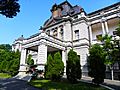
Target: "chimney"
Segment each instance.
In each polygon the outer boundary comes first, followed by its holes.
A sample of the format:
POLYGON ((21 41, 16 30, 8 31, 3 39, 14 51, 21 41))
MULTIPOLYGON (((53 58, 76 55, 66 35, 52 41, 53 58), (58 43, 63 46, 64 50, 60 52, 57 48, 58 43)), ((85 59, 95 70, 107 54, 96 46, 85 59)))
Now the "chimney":
POLYGON ((55 3, 52 7, 51 11, 52 13, 52 17, 54 18, 59 17, 63 14, 61 13, 62 7, 56 4, 55 3))

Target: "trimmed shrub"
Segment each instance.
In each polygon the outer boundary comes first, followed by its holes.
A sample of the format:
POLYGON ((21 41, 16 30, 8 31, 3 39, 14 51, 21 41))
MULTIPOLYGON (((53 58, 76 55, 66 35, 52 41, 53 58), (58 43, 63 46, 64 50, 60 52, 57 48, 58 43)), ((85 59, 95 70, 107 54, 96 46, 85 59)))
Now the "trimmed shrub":
POLYGON ((59 79, 63 76, 64 70, 64 63, 62 62, 62 58, 60 54, 60 52, 58 52, 54 54, 54 60, 51 55, 52 54, 49 54, 46 66, 45 67, 45 77, 51 79, 52 80, 56 80, 54 81, 61 80, 59 79))
POLYGON ((99 46, 101 45, 96 44, 92 46, 89 51, 90 55, 88 58, 89 68, 88 66, 89 70, 89 73, 88 71, 89 76, 94 78, 92 81, 96 84, 98 85, 104 82, 105 75, 105 71, 104 58, 104 53, 101 47, 99 46))
POLYGON ((66 70, 67 78, 71 83, 76 83, 77 81, 77 79, 81 79, 81 70, 80 59, 77 54, 77 53, 72 50, 70 50, 68 54, 67 69, 66 67, 67 72, 66 70))

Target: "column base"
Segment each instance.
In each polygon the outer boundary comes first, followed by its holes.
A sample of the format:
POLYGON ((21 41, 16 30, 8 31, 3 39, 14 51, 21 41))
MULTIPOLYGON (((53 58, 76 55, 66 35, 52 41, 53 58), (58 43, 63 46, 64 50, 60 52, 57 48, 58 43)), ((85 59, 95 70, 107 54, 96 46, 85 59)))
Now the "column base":
POLYGON ((38 70, 42 70, 45 71, 45 65, 38 65, 36 69, 38 70))
POLYGON ((88 78, 88 72, 82 72, 82 77, 86 77, 87 76, 88 78))
POLYGON ((20 79, 21 79, 28 75, 27 73, 26 75, 27 69, 26 65, 20 65, 19 72, 15 77, 15 78, 20 79))

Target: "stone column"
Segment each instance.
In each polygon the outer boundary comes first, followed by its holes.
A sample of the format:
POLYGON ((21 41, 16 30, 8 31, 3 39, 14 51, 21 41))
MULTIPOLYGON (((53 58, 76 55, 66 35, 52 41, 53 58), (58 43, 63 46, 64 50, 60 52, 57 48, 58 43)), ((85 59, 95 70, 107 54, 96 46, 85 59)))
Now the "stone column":
POLYGON ((90 23, 89 26, 89 33, 90 37, 89 35, 90 39, 90 44, 92 44, 92 27, 90 23))
POLYGON ((27 49, 23 48, 22 47, 21 53, 20 66, 20 67, 19 71, 22 72, 26 72, 26 59, 27 53, 27 49))
POLYGON ((66 77, 66 66, 67 54, 66 50, 65 50, 63 51, 62 52, 62 60, 64 64, 64 77, 66 77))
POLYGON ((103 35, 105 35, 105 28, 103 20, 102 22, 101 20, 102 28, 103 35))
POLYGON ((64 40, 67 41, 72 41, 72 31, 73 33, 71 23, 72 22, 68 21, 66 22, 65 22, 63 27, 64 33, 64 40))
POLYGON ((106 32, 108 35, 109 32, 108 25, 107 21, 105 21, 106 32))
POLYGON ((44 67, 47 61, 47 46, 43 43, 41 43, 38 47, 38 56, 37 65, 38 65, 37 69, 39 70, 43 70, 44 72, 44 67))
POLYGON ((58 33, 57 38, 61 39, 59 38, 61 38, 60 33, 60 27, 58 27, 57 32, 58 33))

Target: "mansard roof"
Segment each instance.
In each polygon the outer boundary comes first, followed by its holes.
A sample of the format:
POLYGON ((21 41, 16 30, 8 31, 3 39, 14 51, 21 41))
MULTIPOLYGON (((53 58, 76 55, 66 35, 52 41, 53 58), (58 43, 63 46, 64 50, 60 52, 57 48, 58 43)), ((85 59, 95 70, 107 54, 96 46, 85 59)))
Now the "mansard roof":
POLYGON ((120 2, 118 2, 114 4, 109 6, 95 11, 88 14, 85 13, 87 12, 85 12, 83 8, 77 5, 76 6, 72 6, 67 0, 65 1, 60 4, 59 5, 55 4, 52 6, 55 7, 53 6, 61 8, 62 6, 62 11, 61 9, 62 14, 58 17, 55 17, 55 19, 52 15, 48 20, 47 19, 43 26, 44 27, 48 27, 53 24, 57 23, 61 21, 64 21, 65 18, 62 17, 66 16, 67 16, 67 15, 72 17, 73 16, 82 12, 84 12, 86 16, 87 14, 88 17, 91 17, 97 15, 98 15, 102 12, 106 12, 114 9, 119 7, 120 6, 120 2), (66 4, 67 6, 68 7, 65 6, 66 4))
POLYGON ((14 41, 23 41, 25 38, 23 36, 24 35, 20 35, 22 36, 17 39, 14 41))
POLYGON ((65 20, 64 19, 63 17, 69 15, 71 16, 79 13, 85 10, 82 10, 84 9, 79 6, 78 5, 74 6, 72 6, 67 0, 58 5, 56 4, 53 5, 51 11, 54 12, 52 11, 57 9, 57 7, 62 8, 61 11, 61 16, 55 18, 52 16, 47 20, 46 21, 44 24, 44 28, 45 27, 52 24, 57 22, 61 20, 65 20))
POLYGON ((86 15, 91 16, 96 15, 97 14, 101 14, 99 13, 109 11, 113 9, 118 8, 119 5, 120 7, 120 2, 118 2, 114 4, 103 8, 95 11, 88 14, 86 15))
POLYGON ((61 6, 66 4, 70 6, 72 8, 73 7, 67 0, 65 1, 58 5, 60 5, 61 6))

